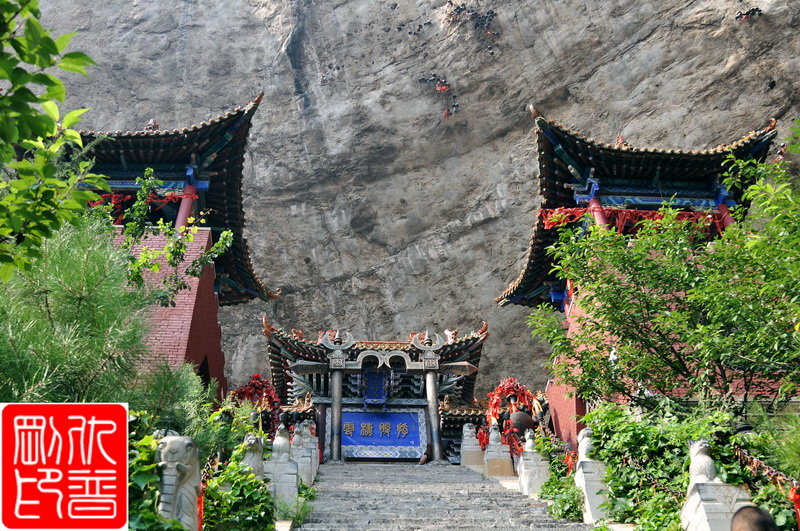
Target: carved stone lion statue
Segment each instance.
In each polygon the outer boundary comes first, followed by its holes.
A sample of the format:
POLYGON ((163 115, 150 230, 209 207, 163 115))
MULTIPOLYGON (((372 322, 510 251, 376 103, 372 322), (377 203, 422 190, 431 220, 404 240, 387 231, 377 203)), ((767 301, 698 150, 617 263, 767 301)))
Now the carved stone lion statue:
POLYGON ((272 449, 272 460, 279 461, 290 461, 290 452, 291 448, 287 429, 282 423, 277 429, 273 442, 272 449))
POLYGON ((476 428, 474 424, 470 423, 467 423, 462 426, 462 440, 469 440, 476 439, 476 428))
POLYGON ((717 476, 715 464, 709 453, 709 443, 704 439, 699 440, 690 442, 689 450, 690 456, 690 465, 689 472, 690 476, 689 485, 696 483, 704 483, 721 482, 717 476))
POLYGON ((493 424, 490 428, 489 437, 489 445, 493 446, 502 444, 501 435, 497 424, 493 424))
POLYGON ((530 428, 525 430, 524 436, 525 438, 524 451, 529 452, 534 451, 535 439, 535 433, 533 429, 530 428))
POLYGON ((244 440, 245 448, 246 446, 245 454, 242 460, 242 464, 250 467, 255 475, 259 479, 263 479, 264 474, 263 455, 264 442, 262 438, 254 434, 247 434, 244 440))
POLYGON ((589 428, 585 428, 579 432, 577 436, 578 448, 578 461, 590 460, 589 454, 592 452, 594 445, 592 438, 594 432, 589 428))

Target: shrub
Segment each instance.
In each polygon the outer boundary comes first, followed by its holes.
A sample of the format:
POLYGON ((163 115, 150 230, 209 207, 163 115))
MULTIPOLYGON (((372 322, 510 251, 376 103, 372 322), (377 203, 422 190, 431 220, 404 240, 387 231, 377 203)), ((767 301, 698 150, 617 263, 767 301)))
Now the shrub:
POLYGON ((255 476, 250 468, 232 459, 219 474, 208 480, 205 491, 205 499, 204 528, 214 530, 251 530, 274 529, 274 507, 268 484, 255 476))
POLYGON ((555 444, 551 439, 537 431, 535 442, 535 449, 549 461, 550 475, 539 493, 539 497, 553 502, 548 508, 549 513, 555 517, 576 521, 582 521, 583 515, 583 496, 580 490, 574 483, 570 462, 575 460, 573 455, 564 453, 564 448, 555 444))

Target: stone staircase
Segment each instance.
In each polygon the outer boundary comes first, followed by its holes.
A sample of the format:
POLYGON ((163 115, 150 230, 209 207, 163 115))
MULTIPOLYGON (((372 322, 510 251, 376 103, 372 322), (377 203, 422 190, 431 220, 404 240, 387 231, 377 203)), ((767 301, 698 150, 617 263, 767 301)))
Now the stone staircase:
POLYGON ((519 493, 502 487, 496 480, 486 479, 481 475, 464 467, 449 465, 426 465, 347 463, 321 465, 315 486, 319 489, 318 499, 311 503, 314 509, 301 529, 311 531, 345 530, 352 531, 369 530, 392 531, 437 530, 533 529, 541 530, 590 529, 588 525, 557 520, 548 515, 545 502, 526 498, 519 493))

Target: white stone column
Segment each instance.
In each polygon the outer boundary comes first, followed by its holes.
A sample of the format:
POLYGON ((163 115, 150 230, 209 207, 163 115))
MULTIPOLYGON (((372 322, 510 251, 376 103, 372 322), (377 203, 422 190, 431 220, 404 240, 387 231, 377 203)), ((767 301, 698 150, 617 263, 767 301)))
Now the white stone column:
POLYGON ((272 458, 264 462, 265 476, 269 481, 270 490, 276 502, 284 503, 293 508, 297 505, 299 483, 300 479, 298 473, 298 464, 294 461, 290 460, 282 461, 272 458))
POLYGON ((533 450, 526 449, 521 455, 518 474, 520 491, 525 495, 531 497, 536 497, 545 481, 549 478, 550 472, 548 461, 537 452, 533 450))
POLYGON ((307 485, 313 484, 314 478, 312 460, 312 450, 305 445, 304 426, 301 424, 296 427, 294 436, 291 445, 291 459, 297 463, 297 467, 299 479, 307 485))
POLYGON ((576 465, 575 474, 575 484, 582 490, 584 501, 583 517, 584 523, 594 523, 607 517, 607 511, 599 505, 607 501, 607 495, 599 491, 608 489, 604 480, 605 472, 605 466, 602 462, 592 459, 580 460, 576 465))
POLYGON ((591 428, 584 428, 578 435, 578 461, 576 465, 574 482, 582 490, 584 500, 583 517, 584 523, 594 523, 607 517, 607 510, 599 506, 607 501, 607 495, 599 491, 608 489, 605 480, 605 464, 601 462, 588 457, 593 448, 591 428))
POLYGON ((315 424, 313 421, 306 421, 308 422, 304 437, 304 447, 310 451, 311 455, 312 482, 316 477, 318 472, 320 460, 319 440, 316 435, 315 424))

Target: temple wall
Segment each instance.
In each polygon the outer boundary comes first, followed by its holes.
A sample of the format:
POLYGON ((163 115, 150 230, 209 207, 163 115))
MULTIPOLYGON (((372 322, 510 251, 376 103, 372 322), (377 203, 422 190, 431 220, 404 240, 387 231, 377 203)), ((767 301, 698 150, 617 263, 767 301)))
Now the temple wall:
POLYGON ((212 264, 204 268, 197 287, 197 300, 192 320, 188 343, 187 352, 192 359, 193 363, 200 365, 206 358, 210 377, 216 379, 218 383, 218 392, 221 397, 227 393, 227 381, 225 373, 225 358, 221 347, 222 339, 222 331, 218 319, 218 301, 214 289, 214 268, 212 264))
POLYGON ((48 0, 43 2, 44 24, 60 33, 79 31, 74 43, 98 61, 89 78, 68 75, 68 107, 91 107, 84 127, 99 130, 136 129, 153 117, 166 129, 202 121, 265 91, 265 98, 254 118, 244 178, 246 229, 255 268, 268 285, 285 293, 279 300, 220 309, 228 377, 234 386, 254 372, 266 372, 266 342, 260 334, 259 318, 264 313, 278 326, 314 331, 339 326, 362 338, 403 339, 413 330, 477 329, 483 319, 491 323, 478 385, 482 395, 504 377, 514 375, 531 388, 544 388, 546 349, 531 339, 520 307, 497 308, 493 301, 516 276, 522 266, 535 210, 536 151, 525 106, 532 101, 547 116, 612 142, 620 130, 631 144, 698 149, 726 142, 776 115, 781 139, 798 116, 796 73, 800 68, 800 4, 786 0, 761 0, 762 18, 739 24, 733 17, 745 5, 731 1, 611 0, 591 5, 579 0, 501 0, 468 4, 497 12, 494 25, 500 36, 491 44, 468 24, 458 27, 443 22, 446 1, 312 0, 177 0, 165 2, 48 0), (448 79, 461 110, 445 122, 441 112, 452 102, 418 79, 433 72, 448 79))

